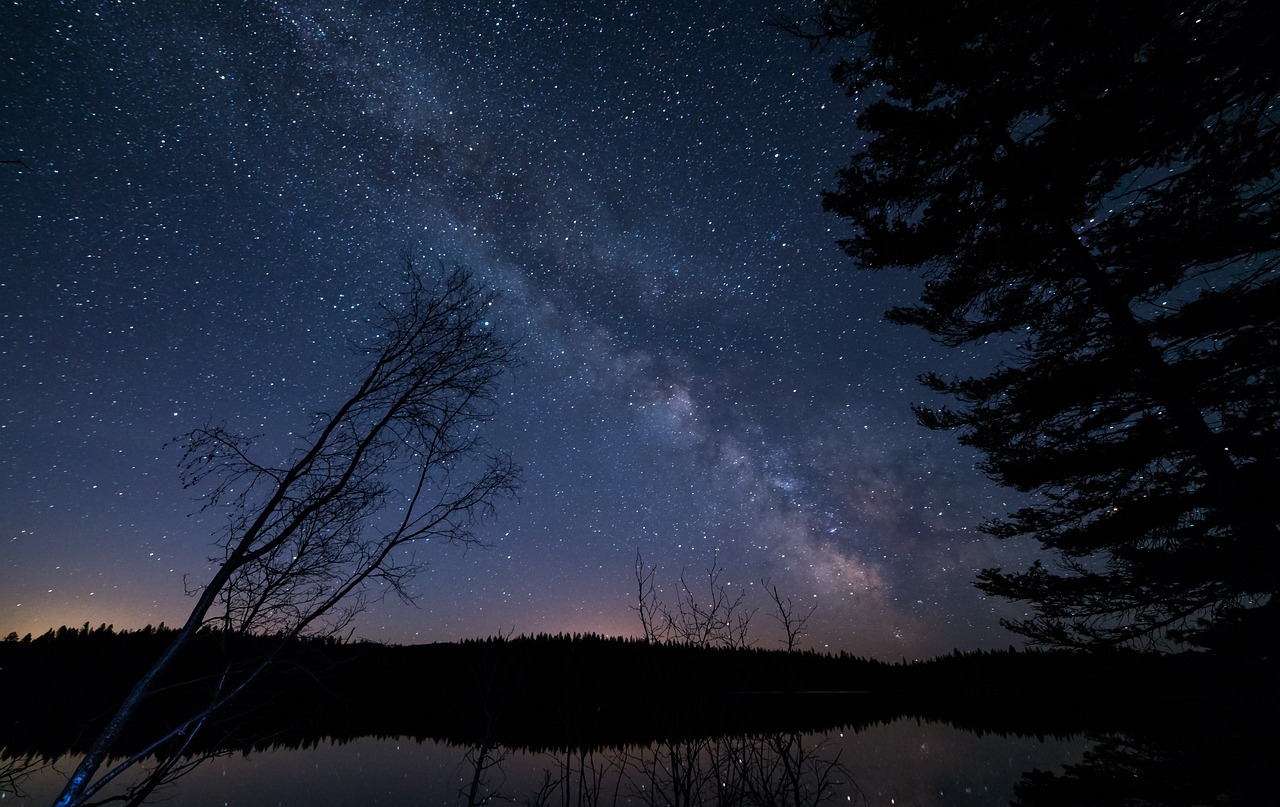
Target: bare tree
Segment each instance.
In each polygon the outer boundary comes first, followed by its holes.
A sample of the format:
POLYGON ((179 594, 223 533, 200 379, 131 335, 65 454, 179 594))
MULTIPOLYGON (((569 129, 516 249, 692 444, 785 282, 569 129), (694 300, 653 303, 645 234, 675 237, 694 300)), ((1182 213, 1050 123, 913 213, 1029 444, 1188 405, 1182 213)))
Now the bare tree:
POLYGON ((665 614, 669 631, 677 640, 703 647, 718 646, 736 648, 749 646, 748 629, 755 610, 744 607, 745 590, 739 590, 734 596, 719 582, 720 570, 715 559, 707 570, 705 589, 699 593, 689 584, 683 571, 680 577, 680 597, 676 611, 665 614))
POLYGON ((776 612, 769 615, 783 627, 785 637, 784 641, 788 652, 794 651, 800 638, 806 634, 806 627, 809 620, 815 612, 817 608, 816 604, 811 606, 804 614, 800 615, 791 597, 781 595, 776 586, 769 578, 762 580, 762 585, 775 605, 776 612))
MULTIPOLYGON (((800 731, 770 734, 663 740, 635 758, 628 778, 642 803, 649 805, 731 804, 806 807, 834 800, 842 788, 851 789, 847 799, 864 798, 838 753, 826 754, 825 741, 815 739, 808 744, 800 731)), ((647 642, 674 642, 704 647, 744 648, 751 645, 747 630, 756 610, 745 608, 745 590, 732 593, 719 581, 720 570, 715 560, 706 571, 706 587, 696 592, 681 573, 678 601, 673 609, 660 600, 655 581, 657 568, 645 564, 639 552, 634 563, 638 602, 632 608, 638 612, 647 642)), ((771 616, 782 625, 787 652, 795 651, 817 606, 804 610, 767 578, 761 581, 776 610, 771 616)))
MULTIPOLYGON (((508 457, 488 451, 480 429, 492 417, 498 379, 513 364, 513 344, 497 336, 488 323, 495 295, 464 268, 442 269, 427 279, 408 254, 404 258, 408 287, 396 303, 382 306, 375 338, 357 348, 369 362, 352 395, 334 410, 317 416, 297 451, 279 466, 253 459, 250 440, 214 425, 189 432, 180 466, 186 487, 207 487, 206 506, 225 508, 229 519, 218 539, 218 570, 207 584, 191 592, 197 601, 174 641, 137 683, 74 772, 55 805, 81 805, 119 770, 93 780, 127 721, 134 715, 164 669, 202 625, 214 623, 231 632, 276 634, 283 638, 342 631, 367 603, 371 588, 412 602, 410 582, 423 564, 412 548, 425 542, 473 543, 476 520, 491 512, 495 498, 512 493, 520 473, 508 457)), ((220 706, 263 669, 264 661, 225 689, 210 709, 220 706)), ((207 715, 208 709, 188 723, 193 727, 207 715)))
POLYGON ((641 553, 637 550, 635 562, 635 576, 638 588, 637 606, 631 606, 638 612, 642 627, 643 635, 646 642, 659 642, 664 640, 662 629, 662 616, 665 610, 656 593, 654 580, 657 566, 646 566, 641 553))
POLYGON ((646 640, 660 642, 675 642, 704 647, 740 648, 749 646, 748 633, 750 621, 757 611, 744 606, 745 590, 740 590, 733 595, 719 580, 721 571, 715 558, 706 571, 706 588, 695 590, 682 570, 679 580, 679 597, 674 611, 658 599, 654 579, 657 567, 645 567, 642 556, 637 551, 635 571, 638 588, 638 603, 631 608, 638 610, 646 640))

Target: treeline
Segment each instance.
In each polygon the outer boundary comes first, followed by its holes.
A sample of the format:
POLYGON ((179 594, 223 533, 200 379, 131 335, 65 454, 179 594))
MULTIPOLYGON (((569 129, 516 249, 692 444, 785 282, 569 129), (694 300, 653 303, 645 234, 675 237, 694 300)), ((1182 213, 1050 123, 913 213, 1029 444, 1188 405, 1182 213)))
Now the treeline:
MULTIPOLYGON (((191 716, 270 657, 266 671, 200 730, 202 747, 250 749, 370 736, 394 736, 542 749, 615 747, 683 737, 857 728, 906 716, 947 722, 974 730, 1035 734, 1123 728, 1126 721, 1162 711, 1218 708, 1224 700, 1270 698, 1268 669, 1225 669, 1206 655, 1155 657, 1137 653, 1089 654, 1008 651, 956 653, 926 662, 887 663, 840 654, 648 643, 640 639, 585 634, 528 636, 406 646, 309 638, 284 643, 271 636, 237 636, 207 629, 181 654, 122 741, 121 753, 139 749, 144 739, 191 716)), ((85 628, 55 630, 29 641, 0 642, 0 692, 7 705, 0 722, 0 744, 10 754, 58 755, 81 749, 175 632, 163 626, 122 632, 85 628)))
MULTIPOLYGON (((879 662, 813 653, 707 649, 585 634, 528 636, 409 646, 307 639, 283 643, 271 636, 234 636, 206 629, 180 654, 120 746, 123 753, 136 748, 160 726, 169 726, 195 713, 270 656, 272 664, 204 730, 211 742, 257 746, 311 737, 407 736, 460 742, 501 741, 506 745, 544 748, 626 744, 661 737, 734 730, 829 726, 826 708, 814 708, 812 718, 780 702, 780 695, 797 691, 871 689, 879 662), (727 704, 755 691, 763 693, 749 710, 727 704)), ((0 746, 51 755, 81 749, 175 632, 163 626, 136 631, 59 629, 27 642, 0 642, 0 693, 12 706, 0 716, 0 746)))

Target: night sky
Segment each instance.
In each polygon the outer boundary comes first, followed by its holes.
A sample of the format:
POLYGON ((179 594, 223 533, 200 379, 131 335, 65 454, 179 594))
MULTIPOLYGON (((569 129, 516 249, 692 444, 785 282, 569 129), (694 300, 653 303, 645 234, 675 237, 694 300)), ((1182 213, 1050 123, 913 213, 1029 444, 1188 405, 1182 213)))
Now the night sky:
POLYGON ((501 633, 638 633, 633 565, 637 549, 657 570, 668 601, 682 567, 692 581, 715 560, 727 585, 748 588, 759 646, 778 646, 759 580, 818 608, 804 645, 893 659, 1013 643, 997 620, 1020 609, 982 597, 970 583, 984 565, 1025 566, 1031 551, 980 535, 974 525, 1013 506, 1008 494, 974 471, 976 455, 917 425, 908 406, 930 399, 914 378, 925 370, 981 369, 977 358, 933 345, 925 334, 881 321, 884 308, 913 301, 916 280, 907 274, 860 272, 835 244, 847 225, 822 211, 819 195, 860 142, 851 121, 859 106, 828 79, 835 52, 816 53, 766 22, 807 8, 746 2, 384 2, 62 3, 35 0, 0 9, 0 160, 0 218, 0 634, 106 621, 120 628, 182 621, 190 607, 183 588, 207 580, 219 519, 179 486, 173 437, 210 422, 260 436, 263 456, 288 450, 313 413, 346 398, 361 365, 346 347, 401 280, 398 253, 411 246, 426 260, 469 265, 501 294, 496 325, 521 342, 522 365, 508 377, 488 438, 524 466, 523 488, 477 534, 490 548, 426 547, 417 608, 387 600, 360 618, 357 636, 391 642, 445 641, 501 633))

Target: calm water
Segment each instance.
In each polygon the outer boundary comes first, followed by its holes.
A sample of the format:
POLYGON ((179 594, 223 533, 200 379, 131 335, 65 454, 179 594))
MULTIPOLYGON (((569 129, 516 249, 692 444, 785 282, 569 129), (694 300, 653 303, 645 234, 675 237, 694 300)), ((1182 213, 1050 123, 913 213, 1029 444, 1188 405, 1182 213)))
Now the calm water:
MULTIPOLYGON (((822 736, 776 735, 748 740, 736 739, 575 755, 490 750, 482 755, 481 777, 475 777, 478 749, 401 739, 362 739, 340 745, 324 741, 312 749, 283 749, 248 755, 237 754, 209 760, 151 801, 177 807, 224 805, 322 805, 381 804, 465 805, 472 803, 557 804, 637 804, 685 802, 716 804, 717 771, 733 771, 730 784, 749 803, 769 803, 768 791, 790 781, 789 795, 809 799, 822 794, 833 804, 910 805, 1007 805, 1022 774, 1036 768, 1060 773, 1064 763, 1079 762, 1088 741, 982 736, 934 723, 901 720, 884 726, 822 736), (800 770, 800 776, 790 779, 787 770, 800 770)), ((18 782, 21 794, 2 786, 6 803, 49 805, 74 759, 64 758, 51 768, 36 772, 18 782)))

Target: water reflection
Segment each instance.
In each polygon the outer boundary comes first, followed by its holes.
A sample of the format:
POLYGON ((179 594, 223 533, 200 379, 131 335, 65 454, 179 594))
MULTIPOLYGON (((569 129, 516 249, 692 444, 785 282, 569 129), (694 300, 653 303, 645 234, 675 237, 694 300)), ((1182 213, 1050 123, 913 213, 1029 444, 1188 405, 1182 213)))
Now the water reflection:
POLYGON ((1277 783, 1274 762, 1274 727, 1257 712, 1232 721, 1203 721, 1180 710, 1171 710, 1165 718, 1127 733, 1089 735, 1090 744, 1079 762, 1068 763, 1062 771, 1034 770, 1025 773, 1015 788, 1016 803, 1024 807, 1049 807, 1059 805, 1164 805, 1168 807, 1190 807, 1194 805, 1275 804, 1277 783))
MULTIPOLYGON (((761 805, 860 804, 887 805, 984 805, 1009 803, 1024 772, 1035 769, 1059 772, 1083 759, 1086 741, 980 735, 937 723, 904 719, 859 730, 826 734, 781 733, 705 739, 685 739, 617 749, 532 752, 482 744, 466 747, 428 740, 363 738, 347 742, 323 741, 311 748, 283 748, 211 758, 156 798, 166 805, 201 807, 216 805, 483 804, 554 805, 761 805)), ((23 779, 24 804, 49 804, 76 759, 67 756, 23 779)))
MULTIPOLYGON (((1139 698, 1104 697, 1095 686, 1060 691, 1061 697, 972 697, 916 685, 913 697, 855 692, 736 693, 699 691, 682 701, 671 691, 630 690, 591 699, 510 697, 482 699, 479 708, 459 696, 386 707, 378 689, 353 705, 340 699, 307 715, 294 688, 272 689, 272 697, 249 702, 191 747, 207 756, 151 760, 150 770, 172 763, 176 780, 151 794, 144 767, 131 772, 132 780, 112 783, 113 794, 130 796, 130 785, 154 802, 182 805, 405 803, 453 805, 811 805, 836 803, 886 805, 1186 805, 1272 803, 1275 700, 1271 690, 1257 685, 1234 689, 1192 681, 1139 698)), ((76 731, 24 731, 40 722, 0 723, 0 801, 50 804, 75 762, 76 731)))

